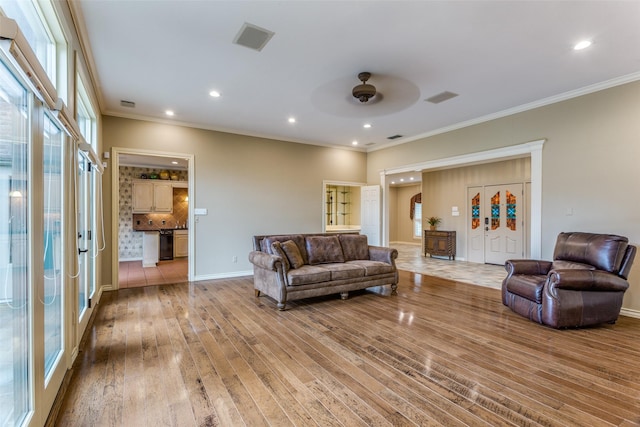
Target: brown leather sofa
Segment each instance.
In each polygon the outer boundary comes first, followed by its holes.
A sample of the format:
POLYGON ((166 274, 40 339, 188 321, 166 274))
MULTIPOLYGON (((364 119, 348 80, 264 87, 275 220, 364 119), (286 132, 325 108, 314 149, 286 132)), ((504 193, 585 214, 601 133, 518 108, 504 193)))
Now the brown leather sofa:
POLYGON ((526 260, 509 260, 504 264, 508 274, 502 284, 502 302, 515 312, 536 322, 556 328, 572 328, 607 323, 615 323, 619 315, 624 293, 629 286, 627 280, 636 252, 636 247, 628 244, 628 238, 616 235, 575 232, 569 232, 558 235, 552 261, 526 260))

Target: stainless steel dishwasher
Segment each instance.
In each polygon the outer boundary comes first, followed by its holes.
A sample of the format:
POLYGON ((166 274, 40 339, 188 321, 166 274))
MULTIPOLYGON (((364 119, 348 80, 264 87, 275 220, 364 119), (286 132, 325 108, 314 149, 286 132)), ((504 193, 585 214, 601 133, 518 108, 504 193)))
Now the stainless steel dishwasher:
POLYGON ((159 260, 173 260, 173 240, 174 236, 173 234, 173 230, 169 229, 161 229, 160 232, 159 256, 159 260))

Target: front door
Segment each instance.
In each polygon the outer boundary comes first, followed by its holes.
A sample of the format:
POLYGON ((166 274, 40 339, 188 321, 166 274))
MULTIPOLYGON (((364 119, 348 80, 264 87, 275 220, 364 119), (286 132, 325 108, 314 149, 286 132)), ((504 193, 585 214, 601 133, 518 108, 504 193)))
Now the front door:
POLYGON ((484 189, 484 207, 485 215, 484 220, 485 242, 485 263, 494 264, 503 264, 507 259, 524 258, 523 247, 523 201, 524 197, 523 186, 520 182, 519 184, 511 184, 487 186, 484 189))

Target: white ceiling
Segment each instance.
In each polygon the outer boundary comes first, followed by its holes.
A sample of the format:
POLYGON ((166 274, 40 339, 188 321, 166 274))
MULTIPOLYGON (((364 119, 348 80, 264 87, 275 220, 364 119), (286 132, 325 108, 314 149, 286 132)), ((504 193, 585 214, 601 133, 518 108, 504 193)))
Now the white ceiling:
POLYGON ((355 139, 359 149, 370 151, 629 81, 640 79, 640 1, 221 1, 117 1, 83 0, 69 2, 87 40, 93 77, 98 85, 102 114, 173 122, 202 128, 319 145, 351 147, 355 139), (232 43, 245 22, 276 33, 260 52, 232 43), (351 88, 360 83, 356 75, 364 70, 373 73, 370 81, 383 96, 376 103, 361 104, 351 96, 351 88), (424 100, 447 90, 460 95, 437 105, 424 100), (584 38, 594 42, 590 48, 574 52, 573 45, 584 38), (134 101, 135 109, 120 106, 120 100, 134 101), (208 95, 213 88, 223 95, 217 99, 208 95), (168 108, 176 113, 171 119, 163 113, 168 108), (398 134, 404 136, 392 142, 386 137, 398 134), (287 123, 290 115, 296 118, 296 124, 287 123))

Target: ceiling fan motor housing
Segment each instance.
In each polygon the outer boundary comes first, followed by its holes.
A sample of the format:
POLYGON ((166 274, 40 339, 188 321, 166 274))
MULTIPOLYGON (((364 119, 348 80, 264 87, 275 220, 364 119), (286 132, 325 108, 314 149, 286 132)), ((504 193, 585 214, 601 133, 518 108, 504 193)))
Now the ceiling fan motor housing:
POLYGON ((366 83, 371 76, 370 72, 362 72, 358 74, 358 78, 362 81, 362 84, 355 86, 352 91, 352 95, 363 103, 367 102, 371 98, 376 95, 376 88, 372 85, 366 83))

